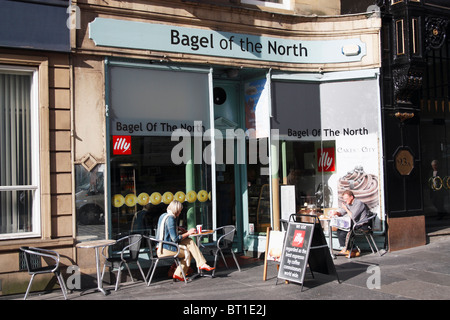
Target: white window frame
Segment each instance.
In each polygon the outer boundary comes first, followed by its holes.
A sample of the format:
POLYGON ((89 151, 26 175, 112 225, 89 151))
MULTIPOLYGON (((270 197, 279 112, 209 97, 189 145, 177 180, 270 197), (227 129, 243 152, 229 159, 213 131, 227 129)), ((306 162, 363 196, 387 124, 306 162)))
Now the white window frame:
POLYGON ((247 4, 263 6, 270 8, 274 8, 281 9, 290 10, 291 8, 291 0, 279 0, 279 3, 276 3, 268 1, 248 0, 241 0, 242 5, 243 4, 247 4))
POLYGON ((30 130, 31 134, 31 156, 32 178, 32 185, 6 186, 0 186, 0 192, 17 191, 25 190, 26 191, 33 191, 32 202, 32 222, 31 220, 32 230, 29 232, 7 233, 0 234, 0 240, 36 237, 41 236, 41 192, 40 187, 41 183, 40 172, 40 143, 39 139, 40 135, 39 110, 39 90, 38 86, 39 82, 39 73, 37 67, 31 67, 8 65, 0 64, 0 71, 13 74, 22 74, 31 76, 30 100, 30 120, 31 126, 30 130))

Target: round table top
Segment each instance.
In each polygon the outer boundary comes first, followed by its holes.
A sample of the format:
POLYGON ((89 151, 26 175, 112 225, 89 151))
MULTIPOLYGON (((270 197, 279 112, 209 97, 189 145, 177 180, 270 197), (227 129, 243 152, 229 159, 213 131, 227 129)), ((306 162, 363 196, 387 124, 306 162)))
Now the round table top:
POLYGON ((196 233, 189 235, 192 236, 200 236, 210 234, 214 232, 214 230, 202 230, 202 232, 200 233, 196 233))
POLYGON ((76 245, 76 247, 81 248, 91 248, 107 246, 116 243, 116 240, 109 239, 106 239, 102 240, 95 240, 91 241, 81 242, 76 245))

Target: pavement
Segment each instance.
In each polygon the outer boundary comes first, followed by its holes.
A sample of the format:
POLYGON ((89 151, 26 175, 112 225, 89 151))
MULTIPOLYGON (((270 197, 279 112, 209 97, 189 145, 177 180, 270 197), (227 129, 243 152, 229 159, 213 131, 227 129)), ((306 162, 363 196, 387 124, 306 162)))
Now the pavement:
MULTIPOLYGON (((165 270, 147 286, 140 277, 133 282, 123 282, 117 292, 112 284, 103 284, 111 292, 106 296, 99 292, 76 290, 68 294, 68 300, 73 301, 93 300, 98 301, 141 300, 146 301, 146 305, 156 307, 161 305, 172 306, 171 301, 178 300, 172 310, 174 314, 182 316, 190 314, 212 317, 220 314, 233 315, 260 315, 264 311, 265 315, 277 313, 286 306, 296 301, 329 300, 351 301, 356 300, 387 300, 391 301, 408 300, 450 300, 450 232, 430 236, 427 245, 393 252, 380 251, 382 256, 365 251, 358 257, 350 259, 340 256, 333 260, 340 281, 333 275, 326 275, 315 272, 314 277, 307 271, 302 288, 298 283, 287 283, 277 277, 277 265, 270 261, 267 266, 267 279, 263 282, 264 260, 242 256, 238 257, 241 267, 240 273, 233 262, 229 260, 229 270, 221 264, 217 269, 215 278, 204 277, 195 279, 186 284, 179 282, 175 283, 167 278, 165 270)), ((63 300, 62 291, 58 288, 49 292, 32 292, 27 300, 63 300)), ((0 296, 0 300, 22 300, 24 295, 0 296)), ((318 307, 317 312, 325 312, 318 307)))

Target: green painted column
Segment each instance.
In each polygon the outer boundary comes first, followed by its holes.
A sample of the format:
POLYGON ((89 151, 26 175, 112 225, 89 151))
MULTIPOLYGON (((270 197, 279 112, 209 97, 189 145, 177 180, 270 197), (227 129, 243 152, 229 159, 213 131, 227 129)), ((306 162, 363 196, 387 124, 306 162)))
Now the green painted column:
POLYGON ((282 141, 281 148, 281 156, 282 174, 282 183, 285 185, 287 185, 287 174, 288 176, 287 169, 287 156, 286 145, 286 141, 282 141))
MULTIPOLYGON (((194 190, 195 192, 195 166, 193 162, 193 157, 191 152, 191 157, 186 164, 185 170, 186 186, 186 195, 189 191, 194 190)), ((188 206, 187 215, 187 227, 188 229, 193 228, 195 228, 196 224, 196 218, 194 205, 192 202, 192 204, 186 201, 184 205, 188 206)))

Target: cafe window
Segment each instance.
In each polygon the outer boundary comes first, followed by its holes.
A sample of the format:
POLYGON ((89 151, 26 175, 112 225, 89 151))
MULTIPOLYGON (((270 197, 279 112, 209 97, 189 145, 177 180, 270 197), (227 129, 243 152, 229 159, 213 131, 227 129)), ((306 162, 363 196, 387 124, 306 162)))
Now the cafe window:
POLYGON ((40 200, 39 153, 39 126, 37 104, 37 93, 36 86, 37 72, 33 69, 0 65, 0 195, 0 238, 10 238, 40 235, 40 200))
POLYGON ((137 63, 133 65, 123 65, 119 63, 112 63, 109 72, 109 149, 110 185, 111 203, 110 230, 113 238, 132 233, 138 233, 155 235, 159 216, 165 212, 169 203, 173 200, 181 201, 184 207, 179 219, 179 224, 189 228, 201 223, 204 228, 212 229, 214 225, 212 213, 211 160, 204 158, 210 142, 207 134, 209 127, 209 70, 188 68, 188 69, 161 66, 151 67, 137 63))
MULTIPOLYGON (((113 235, 133 233, 138 233, 155 235, 159 216, 166 212, 167 205, 173 200, 177 200, 183 203, 183 209, 179 223, 184 226, 198 224, 203 224, 204 228, 212 229, 210 182, 211 171, 210 166, 204 163, 200 164, 176 164, 171 160, 172 151, 176 148, 178 141, 171 141, 171 137, 151 136, 134 136, 130 139, 133 150, 132 155, 111 155, 110 161, 111 169, 111 187, 112 203, 111 226, 113 235)), ((116 142, 112 137, 111 146, 116 142)))
MULTIPOLYGON (((342 191, 351 189, 357 198, 366 203, 373 212, 380 212, 380 191, 379 120, 379 98, 378 83, 375 77, 366 80, 344 81, 326 81, 329 76, 325 74, 320 81, 311 82, 289 81, 295 76, 276 75, 273 79, 273 111, 272 128, 279 130, 280 139, 279 166, 280 183, 295 186, 296 213, 322 215, 333 209, 337 209, 342 201, 342 191)), ((290 216, 282 216, 284 220, 290 216)))

